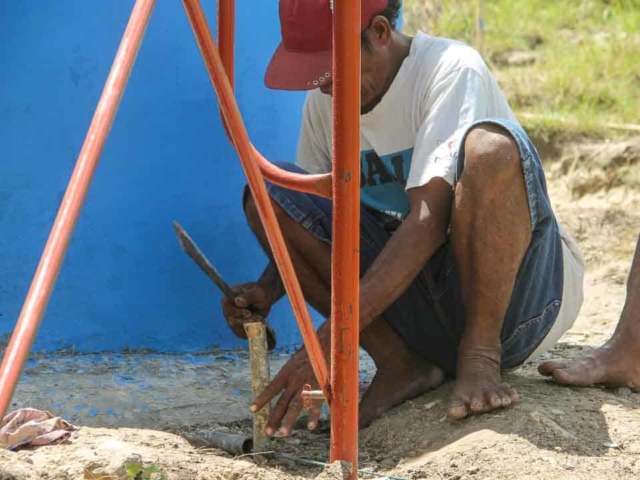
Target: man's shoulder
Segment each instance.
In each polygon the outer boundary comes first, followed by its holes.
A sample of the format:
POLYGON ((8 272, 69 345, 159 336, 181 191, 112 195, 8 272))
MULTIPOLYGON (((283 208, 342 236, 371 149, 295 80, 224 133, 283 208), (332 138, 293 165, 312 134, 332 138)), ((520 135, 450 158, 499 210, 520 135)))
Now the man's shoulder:
POLYGON ((307 109, 311 109, 315 111, 331 111, 332 105, 331 96, 326 94, 322 93, 320 89, 315 89, 309 91, 306 95, 305 101, 305 105, 307 109))
POLYGON ((325 121, 332 118, 332 102, 330 96, 322 93, 319 89, 315 89, 308 92, 305 98, 303 114, 308 120, 314 122, 321 121, 325 121))
POLYGON ((431 36, 419 31, 414 40, 416 43, 416 60, 420 67, 438 76, 445 76, 451 72, 463 69, 470 69, 482 74, 488 73, 488 68, 481 56, 475 49, 467 44, 460 41, 443 37, 431 36))

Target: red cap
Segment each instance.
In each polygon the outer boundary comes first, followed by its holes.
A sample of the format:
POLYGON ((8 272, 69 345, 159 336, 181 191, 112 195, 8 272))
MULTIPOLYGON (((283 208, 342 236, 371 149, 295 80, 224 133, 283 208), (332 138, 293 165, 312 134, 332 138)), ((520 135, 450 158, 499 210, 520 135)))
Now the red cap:
MULTIPOLYGON (((280 0, 279 8, 282 38, 283 40, 272 57, 265 76, 265 83, 267 87, 280 90, 309 90, 317 88, 330 81, 332 69, 332 8, 334 1, 350 1, 348 0, 280 0)), ((384 11, 389 0, 362 0, 361 31, 365 30, 374 16, 384 11)))

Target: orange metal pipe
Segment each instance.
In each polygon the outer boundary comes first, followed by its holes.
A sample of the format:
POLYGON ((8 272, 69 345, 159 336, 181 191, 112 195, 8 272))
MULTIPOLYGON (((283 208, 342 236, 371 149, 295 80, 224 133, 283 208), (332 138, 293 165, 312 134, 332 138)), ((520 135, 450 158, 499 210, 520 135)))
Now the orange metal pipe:
MULTIPOLYGON (((218 47, 219 53, 232 89, 234 89, 234 70, 235 30, 235 0, 218 0, 217 19, 218 47)), ((223 116, 223 125, 228 137, 230 141, 233 141, 228 126, 223 116)))
POLYGON ((361 0, 334 1, 333 44, 333 217, 332 266, 332 317, 331 374, 332 398, 331 423, 331 461, 343 460, 352 463, 351 479, 357 479, 358 457, 358 378, 359 344, 359 243, 360 203, 360 45, 361 0))
POLYGON ((221 60, 224 67, 230 84, 232 89, 234 88, 234 75, 235 23, 235 0, 218 0, 218 15, 217 19, 218 43, 218 47, 221 60))
MULTIPOLYGON (((318 195, 327 198, 331 198, 331 174, 311 175, 302 175, 282 170, 271 163, 251 144, 253 154, 265 178, 271 182, 282 187, 318 195)), ((235 0, 218 0, 218 15, 217 19, 218 37, 218 51, 232 89, 234 85, 234 53, 235 23, 235 0)), ((223 123, 229 139, 233 141, 223 114, 223 123)))
POLYGON ((272 251, 286 289, 316 377, 328 400, 330 400, 327 363, 323 353, 289 255, 259 167, 255 161, 256 158, 226 74, 201 6, 198 0, 182 0, 208 72, 219 100, 220 106, 239 156, 258 209, 259 215, 263 222, 272 251))
POLYGON ((250 145, 255 160, 259 166, 262 173, 267 180, 274 184, 290 189, 317 195, 331 199, 332 197, 332 176, 330 173, 326 174, 298 174, 285 171, 276 166, 263 157, 259 151, 252 145, 250 145))
POLYGON ((135 4, 115 58, 75 167, 25 301, 16 326, 0 367, 0 419, 4 416, 35 337, 55 283, 97 164, 121 99, 156 0, 137 0, 135 4))

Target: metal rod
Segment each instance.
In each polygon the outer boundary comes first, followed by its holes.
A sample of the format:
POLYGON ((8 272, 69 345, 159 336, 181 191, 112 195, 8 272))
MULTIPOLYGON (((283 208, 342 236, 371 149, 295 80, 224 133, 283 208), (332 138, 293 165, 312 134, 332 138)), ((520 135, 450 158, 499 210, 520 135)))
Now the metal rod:
POLYGON ((328 368, 317 334, 315 330, 289 255, 259 167, 255 157, 234 96, 201 6, 199 0, 183 0, 184 6, 222 110, 244 170, 261 219, 263 223, 276 263, 289 298, 313 368, 314 373, 329 402, 330 398, 328 368))
POLYGON ((265 178, 272 183, 280 186, 286 188, 316 195, 331 199, 332 197, 332 174, 301 174, 285 171, 272 164, 257 150, 255 146, 250 145, 255 159, 259 166, 261 171, 265 178))
POLYGON ((331 419, 331 462, 342 460, 352 464, 351 480, 357 479, 358 445, 358 385, 359 335, 359 239, 360 207, 360 47, 361 0, 334 1, 333 34, 333 213, 331 367, 332 404, 331 419))
POLYGON ((234 89, 234 70, 235 30, 235 0, 218 0, 218 15, 217 19, 218 45, 221 61, 224 66, 231 88, 234 89))
POLYGON ((110 71, 72 175, 26 298, 14 331, 0 367, 0 419, 4 416, 35 337, 50 297, 93 176, 140 46, 156 0, 137 0, 134 6, 110 71))
MULTIPOLYGON (((235 0, 218 0, 217 19, 218 47, 222 63, 224 66, 232 91, 234 88, 234 76, 235 24, 235 0)), ((223 116, 223 125, 228 137, 230 141, 233 141, 228 126, 223 116)))
MULTIPOLYGON (((287 188, 314 194, 327 198, 331 198, 331 174, 311 175, 302 175, 282 170, 271 163, 251 143, 251 150, 265 178, 275 184, 287 188)), ((235 0, 218 0, 218 48, 221 60, 227 74, 232 90, 234 85, 234 54, 235 22, 235 0)), ((233 141, 223 112, 223 124, 229 138, 233 144, 233 141)))

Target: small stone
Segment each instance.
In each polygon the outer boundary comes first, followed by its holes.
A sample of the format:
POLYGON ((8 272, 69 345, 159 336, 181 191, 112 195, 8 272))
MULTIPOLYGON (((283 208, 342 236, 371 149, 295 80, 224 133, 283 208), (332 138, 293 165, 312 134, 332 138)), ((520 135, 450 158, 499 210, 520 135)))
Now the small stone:
POLYGON ((458 468, 458 467, 457 463, 453 462, 450 464, 450 468, 458 468))
POLYGON ((534 64, 540 62, 542 58, 540 54, 535 52, 516 51, 513 52, 507 57, 506 62, 508 65, 515 66, 524 66, 534 64))
POLYGON ((621 447, 618 443, 607 441, 605 441, 601 443, 604 447, 612 449, 618 449, 621 447))
POLYGON ((479 472, 480 471, 480 467, 476 466, 472 466, 467 469, 467 473, 468 473, 471 475, 473 475, 479 472))
POLYGON ((326 466, 321 474, 317 476, 315 480, 346 480, 351 473, 352 465, 347 462, 338 462, 338 461, 326 466))
POLYGON ((433 401, 428 403, 422 406, 424 410, 429 410, 435 406, 439 403, 440 403, 439 399, 438 401, 433 401))
POLYGON ((629 388, 623 387, 619 387, 621 388, 616 389, 615 394, 619 396, 626 397, 631 395, 633 393, 632 392, 629 388))
POLYGON ((552 409, 551 412, 555 415, 560 416, 564 416, 565 414, 566 413, 562 410, 558 409, 552 409))
POLYGON ((384 468, 393 468, 395 467, 397 462, 393 459, 391 458, 387 458, 383 460, 380 465, 384 468))

